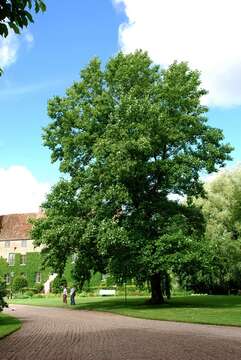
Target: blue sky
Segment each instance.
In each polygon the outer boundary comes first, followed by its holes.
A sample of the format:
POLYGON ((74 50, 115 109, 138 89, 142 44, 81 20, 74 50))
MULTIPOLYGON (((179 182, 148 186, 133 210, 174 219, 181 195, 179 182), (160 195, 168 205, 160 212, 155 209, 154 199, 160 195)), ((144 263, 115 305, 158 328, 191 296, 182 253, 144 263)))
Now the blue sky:
MULTIPOLYGON (((94 56, 99 56, 104 62, 119 50, 131 51, 137 48, 147 49, 154 60, 166 67, 173 59, 186 60, 192 65, 202 70, 204 82, 211 91, 207 101, 210 107, 209 120, 211 125, 223 129, 226 140, 234 146, 233 158, 235 163, 241 159, 241 120, 241 90, 239 90, 239 56, 237 63, 227 58, 224 65, 218 62, 225 50, 220 47, 210 54, 212 44, 196 49, 193 40, 183 36, 180 40, 176 35, 180 28, 178 22, 171 31, 163 19, 167 19, 170 12, 167 0, 90 0, 86 1, 46 0, 47 8, 46 13, 35 16, 35 23, 19 36, 11 35, 6 43, 0 42, 0 65, 4 66, 4 74, 0 79, 0 110, 1 118, 0 149, 1 153, 0 162, 0 213, 19 212, 35 210, 42 201, 44 194, 59 177, 57 166, 50 163, 50 152, 42 146, 41 130, 49 121, 46 111, 48 99, 55 95, 62 95, 67 87, 71 85, 73 81, 78 79, 80 70, 94 56)), ((196 38, 203 36, 204 43, 209 37, 207 33, 200 34, 196 28, 196 38)), ((227 47, 235 57, 234 50, 227 40, 227 47)), ((208 2, 197 0, 203 7, 208 6, 208 2)), ((171 0, 172 5, 178 4, 177 0, 171 0)), ((223 7, 223 17, 228 9, 223 7)), ((226 47, 224 41, 221 47, 226 47)), ((188 32, 184 29, 184 35, 188 32)))

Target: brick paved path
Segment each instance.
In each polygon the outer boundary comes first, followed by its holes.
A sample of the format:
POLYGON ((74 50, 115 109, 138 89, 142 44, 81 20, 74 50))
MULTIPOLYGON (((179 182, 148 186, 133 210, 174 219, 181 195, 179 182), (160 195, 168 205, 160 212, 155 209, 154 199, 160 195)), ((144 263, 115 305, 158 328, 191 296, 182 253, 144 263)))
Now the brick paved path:
POLYGON ((85 360, 209 360, 213 359, 228 360, 241 360, 241 328, 212 326, 165 322, 130 318, 113 314, 63 309, 37 307, 18 305, 14 314, 24 322, 21 330, 5 338, 0 341, 0 360, 7 360, 85 360))

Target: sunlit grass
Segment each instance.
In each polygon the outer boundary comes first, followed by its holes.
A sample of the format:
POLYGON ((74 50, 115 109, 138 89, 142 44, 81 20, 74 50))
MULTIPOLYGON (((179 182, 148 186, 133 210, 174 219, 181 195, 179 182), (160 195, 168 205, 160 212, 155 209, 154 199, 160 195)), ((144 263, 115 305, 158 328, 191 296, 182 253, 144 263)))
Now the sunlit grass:
POLYGON ((0 339, 11 333, 15 331, 21 327, 21 322, 17 319, 11 316, 5 315, 7 314, 0 313, 0 339))
POLYGON ((51 296, 49 297, 13 300, 15 303, 42 306, 64 307, 79 310, 89 310, 113 312, 118 314, 142 318, 149 319, 174 321, 196 323, 241 326, 241 296, 196 296, 174 297, 166 303, 162 305, 150 305, 146 303, 147 298, 141 297, 128 297, 126 303, 124 298, 116 297, 112 298, 94 297, 76 297, 76 306, 64 305, 60 296, 51 296))

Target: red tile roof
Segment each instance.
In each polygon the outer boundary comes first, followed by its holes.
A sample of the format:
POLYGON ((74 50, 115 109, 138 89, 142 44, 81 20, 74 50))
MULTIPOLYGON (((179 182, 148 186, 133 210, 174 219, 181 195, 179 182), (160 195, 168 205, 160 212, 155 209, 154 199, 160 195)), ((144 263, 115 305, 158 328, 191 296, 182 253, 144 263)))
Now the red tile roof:
POLYGON ((29 218, 36 218, 42 215, 35 213, 29 213, 27 214, 16 214, 4 215, 0 216, 0 240, 30 239, 29 232, 31 228, 32 225, 28 223, 29 218))

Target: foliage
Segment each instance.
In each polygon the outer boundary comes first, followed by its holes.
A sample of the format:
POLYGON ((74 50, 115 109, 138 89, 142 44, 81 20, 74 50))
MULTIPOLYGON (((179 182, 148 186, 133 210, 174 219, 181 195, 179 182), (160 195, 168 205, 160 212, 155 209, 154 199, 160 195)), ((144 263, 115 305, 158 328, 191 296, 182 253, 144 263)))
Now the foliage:
POLYGON ((35 288, 37 293, 39 293, 43 292, 44 288, 44 285, 41 283, 37 284, 36 283, 35 288))
POLYGON ((18 253, 15 254, 15 262, 13 266, 9 266, 6 260, 0 257, 0 276, 4 277, 5 275, 10 274, 12 279, 17 276, 21 276, 22 275, 26 277, 29 286, 32 287, 36 286, 35 280, 36 272, 41 272, 41 279, 43 283, 47 280, 50 272, 50 268, 42 268, 42 254, 35 252, 30 252, 26 254, 26 264, 24 265, 20 263, 20 254, 18 253))
MULTIPOLYGON (((28 252, 26 258, 26 264, 22 265, 20 262, 20 254, 18 253, 15 254, 15 262, 13 266, 9 266, 7 262, 4 258, 0 257, 0 277, 4 278, 7 274, 11 274, 11 282, 15 276, 20 276, 22 275, 26 277, 30 290, 34 292, 42 292, 43 288, 43 284, 48 278, 51 272, 51 268, 43 267, 42 264, 43 260, 43 256, 39 253, 35 252, 28 252), (41 279, 42 283, 39 284, 35 282, 35 277, 37 272, 41 272, 41 279)), ((74 281, 72 276, 73 264, 69 258, 64 269, 64 277, 66 281, 70 287, 74 285, 74 281)), ((91 276, 91 283, 96 280, 93 278, 101 276, 100 274, 91 276)), ((94 284, 90 286, 96 286, 94 284)))
POLYGON ((55 293, 56 294, 61 293, 63 291, 63 287, 66 286, 67 286, 67 282, 65 278, 58 275, 54 280, 51 285, 51 292, 55 293))
POLYGON ((0 7, 0 36, 8 37, 9 29, 10 27, 15 33, 19 34, 21 29, 28 26, 29 24, 34 22, 31 12, 33 6, 36 13, 40 11, 44 12, 46 9, 45 3, 41 0, 1 0, 0 7))
POLYGON ((27 255, 26 265, 21 265, 17 267, 18 271, 22 269, 21 273, 23 271, 27 279, 28 283, 30 287, 35 287, 38 285, 35 281, 36 273, 39 272, 41 273, 41 282, 44 283, 48 278, 49 274, 52 270, 49 268, 44 268, 42 265, 42 257, 40 253, 34 252, 28 252, 27 255))
POLYGON ((163 301, 160 279, 170 270, 178 270, 182 261, 201 238, 204 230, 203 217, 199 210, 190 203, 189 198, 204 195, 203 185, 199 173, 205 171, 209 173, 215 171, 229 158, 231 146, 223 144, 223 131, 209 126, 205 115, 207 108, 200 103, 201 97, 207 92, 200 87, 200 77, 198 72, 190 70, 187 64, 174 62, 168 69, 162 70, 152 62, 146 53, 138 51, 133 54, 125 55, 121 52, 108 61, 103 70, 99 59, 93 59, 87 67, 81 71, 81 79, 66 91, 66 96, 53 98, 48 105, 48 113, 52 120, 44 130, 43 139, 45 145, 52 151, 52 162, 58 161, 62 172, 68 174, 68 180, 61 179, 52 190, 43 206, 46 217, 35 220, 32 235, 37 245, 43 244, 46 255, 46 262, 61 273, 70 254, 75 256, 74 276, 82 286, 90 277, 91 271, 112 274, 118 282, 122 283, 134 277, 139 284, 150 279, 153 301, 163 301), (186 205, 170 199, 173 194, 188 197, 186 205))
POLYGON ((206 248, 203 252, 202 260, 198 272, 193 272, 184 278, 184 282, 188 287, 200 292, 227 294, 231 292, 237 293, 241 286, 241 167, 239 166, 233 169, 221 172, 215 179, 206 186, 207 196, 205 199, 198 199, 197 203, 202 207, 203 214, 206 220, 207 224, 205 236, 206 248))
POLYGON ((10 271, 8 270, 9 268, 7 261, 4 258, 0 257, 0 277, 1 277, 5 278, 3 277, 10 271))
POLYGON ((13 279, 12 288, 13 292, 23 292, 23 289, 28 286, 28 284, 27 279, 23 276, 17 276, 13 279))
MULTIPOLYGON (((102 284, 103 282, 101 273, 97 272, 98 273, 92 273, 90 279, 84 282, 83 286, 78 290, 82 291, 89 293, 89 292, 98 293, 98 292, 99 287, 102 287, 102 284)), ((78 285, 77 283, 77 288, 79 288, 78 285)))
POLYGON ((0 276, 0 313, 3 309, 3 308, 7 306, 7 304, 4 299, 4 298, 7 294, 6 287, 6 285, 3 279, 0 276))
POLYGON ((32 297, 34 294, 34 292, 30 290, 28 290, 24 292, 24 296, 25 295, 28 297, 32 297))

